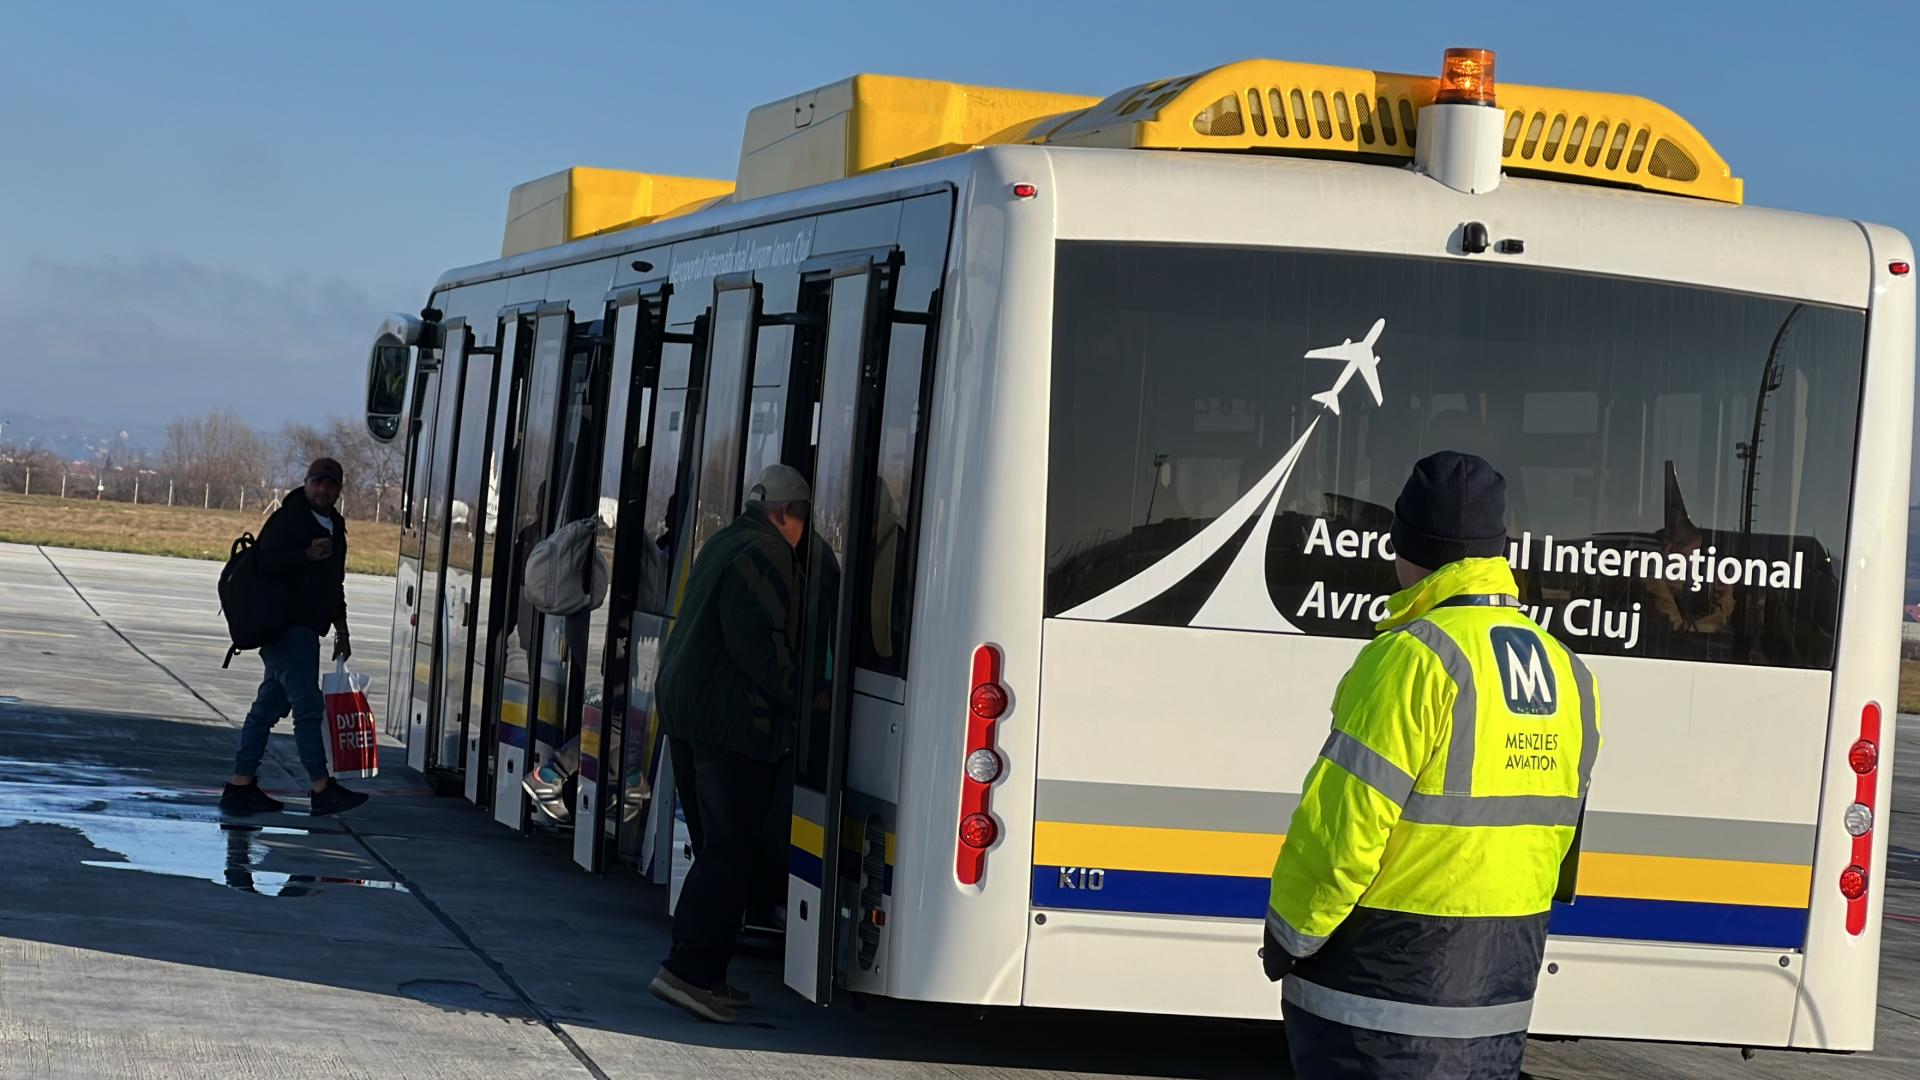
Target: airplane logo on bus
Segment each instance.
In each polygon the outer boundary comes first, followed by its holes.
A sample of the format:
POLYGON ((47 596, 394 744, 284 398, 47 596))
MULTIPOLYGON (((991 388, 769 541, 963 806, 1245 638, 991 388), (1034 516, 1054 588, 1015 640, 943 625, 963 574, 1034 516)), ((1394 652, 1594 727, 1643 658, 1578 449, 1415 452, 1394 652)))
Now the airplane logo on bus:
POLYGON ((1373 351, 1373 346, 1384 330, 1386 323, 1385 317, 1376 320, 1362 340, 1357 343, 1349 338, 1339 345, 1313 349, 1303 355, 1308 359, 1329 359, 1345 361, 1346 365, 1332 388, 1327 391, 1312 395, 1312 400, 1319 403, 1336 416, 1340 413, 1338 397, 1356 371, 1361 375, 1371 394, 1376 406, 1384 404, 1377 370, 1380 359, 1373 351))
MULTIPOLYGON (((1315 416, 1279 461, 1253 486, 1221 515, 1181 545, 1122 583, 1060 614, 1061 618, 1101 621, 1117 619, 1159 597, 1191 576, 1240 535, 1245 537, 1225 573, 1188 625, 1197 628, 1248 630, 1287 633, 1302 632, 1274 606, 1266 582, 1266 553, 1274 519, 1295 466, 1323 416, 1315 416)), ((1309 350, 1302 358, 1342 360, 1346 364, 1332 387, 1309 398, 1337 418, 1340 413, 1338 396, 1358 371, 1377 406, 1384 403, 1378 372, 1380 357, 1372 350, 1387 326, 1384 317, 1376 319, 1362 339, 1309 350)))

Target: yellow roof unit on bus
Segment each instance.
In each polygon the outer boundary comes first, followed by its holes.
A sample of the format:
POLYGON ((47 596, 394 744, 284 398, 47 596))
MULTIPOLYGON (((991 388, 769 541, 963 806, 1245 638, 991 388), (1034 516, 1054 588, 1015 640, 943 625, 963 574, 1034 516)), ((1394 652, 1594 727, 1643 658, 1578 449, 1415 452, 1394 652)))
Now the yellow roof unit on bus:
MULTIPOLYGON (((1383 159, 1412 158, 1419 111, 1434 101, 1435 77, 1270 60, 1251 60, 1129 88, 1077 114, 1038 121, 1017 141, 1065 145, 1186 150, 1240 150, 1383 159)), ((1742 202, 1744 186, 1721 157, 1689 123, 1666 107, 1637 96, 1504 84, 1497 85, 1497 104, 1507 115, 1501 168, 1511 173, 1604 183, 1733 203, 1742 202)))
POLYGON ((858 75, 750 111, 737 174, 738 198, 744 199, 801 188, 874 170, 960 153, 1025 132, 1037 119, 1096 106, 1097 98, 865 74, 858 75))
POLYGON ((733 184, 726 181, 665 176, 586 167, 574 167, 515 186, 511 192, 501 254, 502 258, 697 210, 733 192, 733 184))

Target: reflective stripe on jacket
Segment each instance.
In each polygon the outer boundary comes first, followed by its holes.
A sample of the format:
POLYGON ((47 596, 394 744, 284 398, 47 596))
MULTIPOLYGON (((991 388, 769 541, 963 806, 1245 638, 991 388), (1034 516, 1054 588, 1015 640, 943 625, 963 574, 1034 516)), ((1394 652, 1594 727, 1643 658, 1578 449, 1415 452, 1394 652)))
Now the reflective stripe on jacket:
POLYGON ((1332 732, 1310 771, 1272 876, 1267 928, 1297 961, 1282 990, 1287 1001, 1329 1021, 1412 1037, 1485 1038, 1526 1030, 1545 940, 1547 916, 1575 833, 1600 741, 1594 683, 1582 662, 1520 611, 1515 582, 1504 558, 1451 563, 1392 598, 1380 635, 1362 651, 1336 691, 1332 732))

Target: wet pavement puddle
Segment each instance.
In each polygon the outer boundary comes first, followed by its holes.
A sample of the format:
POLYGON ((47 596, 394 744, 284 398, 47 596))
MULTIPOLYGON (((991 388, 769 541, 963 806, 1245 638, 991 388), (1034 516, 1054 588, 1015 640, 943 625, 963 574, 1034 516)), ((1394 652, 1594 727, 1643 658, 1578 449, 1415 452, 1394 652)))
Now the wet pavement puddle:
MULTIPOLYGON (((401 883, 346 874, 289 874, 260 868, 274 853, 273 838, 340 834, 334 831, 236 822, 223 819, 216 807, 179 801, 186 793, 139 781, 138 777, 100 766, 0 758, 0 774, 13 778, 0 783, 0 830, 33 824, 78 832, 96 849, 119 859, 82 859, 83 866, 205 881, 241 892, 284 898, 318 895, 336 887, 409 892, 401 883)), ((303 857, 340 859, 359 866, 359 857, 321 849, 299 851, 303 857)))

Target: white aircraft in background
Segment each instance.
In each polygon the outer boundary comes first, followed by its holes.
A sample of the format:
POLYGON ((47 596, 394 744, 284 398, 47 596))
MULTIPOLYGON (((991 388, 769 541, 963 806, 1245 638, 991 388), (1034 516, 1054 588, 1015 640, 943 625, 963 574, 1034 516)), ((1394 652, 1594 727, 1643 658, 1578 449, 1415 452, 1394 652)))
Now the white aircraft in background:
POLYGON ((1340 415, 1338 396, 1357 369, 1361 374, 1377 406, 1384 403, 1377 373, 1379 359, 1371 349, 1384 330, 1385 318, 1379 318, 1358 344, 1349 338, 1340 345, 1312 350, 1304 354, 1305 358, 1342 360, 1347 364, 1333 387, 1325 392, 1312 395, 1312 400, 1321 404, 1335 415, 1340 415))

